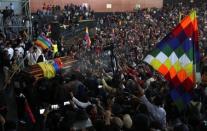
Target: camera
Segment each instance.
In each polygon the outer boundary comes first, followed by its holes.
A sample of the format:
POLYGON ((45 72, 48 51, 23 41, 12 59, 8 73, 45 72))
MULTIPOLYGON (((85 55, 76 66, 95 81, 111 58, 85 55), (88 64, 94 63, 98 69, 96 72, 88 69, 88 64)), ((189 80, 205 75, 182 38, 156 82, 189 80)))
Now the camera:
POLYGON ((55 104, 56 105, 51 105, 51 109, 54 110, 56 110, 60 108, 59 105, 55 104))
POLYGON ((45 112, 45 109, 40 109, 39 111, 41 115, 45 112))
POLYGON ((65 103, 64 101, 64 106, 69 105, 71 104, 69 103, 71 102, 67 101, 65 103))
POLYGON ((98 85, 99 90, 101 88, 103 88, 103 85, 98 85))

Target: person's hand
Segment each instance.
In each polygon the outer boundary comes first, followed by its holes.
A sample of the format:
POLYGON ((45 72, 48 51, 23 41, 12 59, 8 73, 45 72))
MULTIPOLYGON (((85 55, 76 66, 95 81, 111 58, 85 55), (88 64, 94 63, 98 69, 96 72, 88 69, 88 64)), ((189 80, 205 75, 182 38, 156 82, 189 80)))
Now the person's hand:
POLYGON ((0 117, 0 124, 4 125, 5 124, 5 120, 3 116, 1 114, 0 117))
POLYGON ((104 114, 105 119, 107 119, 111 118, 112 113, 111 112, 110 110, 106 110, 104 114))
POLYGON ((132 99, 138 99, 138 97, 134 95, 132 95, 132 99))
POLYGON ((69 93, 71 98, 73 98, 74 97, 73 92, 71 92, 69 93))
POLYGON ((75 104, 72 100, 69 101, 71 105, 75 110, 75 104))
POLYGON ((105 120, 105 124, 108 125, 110 125, 111 115, 112 114, 110 110, 106 110, 108 111, 105 111, 104 116, 105 120))
POLYGON ((12 82, 11 81, 9 78, 9 80, 5 80, 5 84, 8 85, 12 82))
POLYGON ((45 110, 43 114, 44 117, 48 117, 46 116, 48 115, 50 111, 49 106, 50 108, 50 104, 45 110))
POLYGON ((104 75, 106 73, 104 69, 101 70, 104 75))
POLYGON ((100 106, 101 106, 101 102, 99 98, 97 98, 96 101, 97 101, 97 105, 100 106))

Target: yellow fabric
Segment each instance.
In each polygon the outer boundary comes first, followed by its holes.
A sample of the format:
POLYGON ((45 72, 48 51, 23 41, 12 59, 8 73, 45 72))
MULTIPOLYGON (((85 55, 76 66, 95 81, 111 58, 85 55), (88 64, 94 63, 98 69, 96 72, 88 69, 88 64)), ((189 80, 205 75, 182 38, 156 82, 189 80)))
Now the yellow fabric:
POLYGON ((190 17, 192 21, 196 18, 196 11, 194 10, 192 10, 190 14, 190 17))
POLYGON ((43 73, 44 77, 49 79, 55 77, 56 73, 55 75, 55 70, 53 66, 51 66, 53 65, 48 63, 42 62, 38 63, 38 64, 43 71, 43 73))
POLYGON ((51 78, 55 77, 56 74, 55 71, 54 67, 50 64, 48 64, 47 67, 48 71, 48 75, 47 78, 51 78))
POLYGON ((187 64, 184 68, 188 76, 191 76, 189 75, 193 74, 193 63, 188 63, 190 64, 187 64))
POLYGON ((58 51, 58 47, 57 44, 52 44, 53 52, 55 55, 58 51))
POLYGON ((159 60, 155 59, 153 59, 151 63, 151 64, 153 67, 153 69, 154 67, 157 71, 159 68, 162 64, 159 60))
POLYGON ((171 62, 170 59, 167 59, 164 63, 164 64, 168 69, 169 70, 171 66, 171 62))

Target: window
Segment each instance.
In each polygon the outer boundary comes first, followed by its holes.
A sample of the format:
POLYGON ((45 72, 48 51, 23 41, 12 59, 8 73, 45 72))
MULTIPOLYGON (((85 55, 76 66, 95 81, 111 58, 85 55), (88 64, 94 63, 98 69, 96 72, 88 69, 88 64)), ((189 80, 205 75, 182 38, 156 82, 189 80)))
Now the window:
POLYGON ((109 9, 113 8, 112 7, 112 4, 106 4, 106 8, 109 9))

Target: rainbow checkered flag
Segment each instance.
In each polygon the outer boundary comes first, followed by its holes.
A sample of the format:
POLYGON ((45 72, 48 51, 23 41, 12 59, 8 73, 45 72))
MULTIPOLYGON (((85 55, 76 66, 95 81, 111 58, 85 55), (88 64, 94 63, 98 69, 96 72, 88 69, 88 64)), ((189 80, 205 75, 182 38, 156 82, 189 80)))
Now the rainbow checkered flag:
POLYGON ((185 105, 189 103, 191 99, 191 94, 192 90, 195 86, 196 82, 196 65, 198 65, 200 59, 198 41, 198 28, 196 15, 196 11, 191 11, 191 13, 182 20, 164 39, 157 44, 155 49, 149 54, 145 57, 144 61, 150 65, 157 71, 162 75, 166 78, 165 79, 169 81, 171 88, 170 94, 173 100, 177 106, 179 110, 180 110, 184 109, 185 105))

